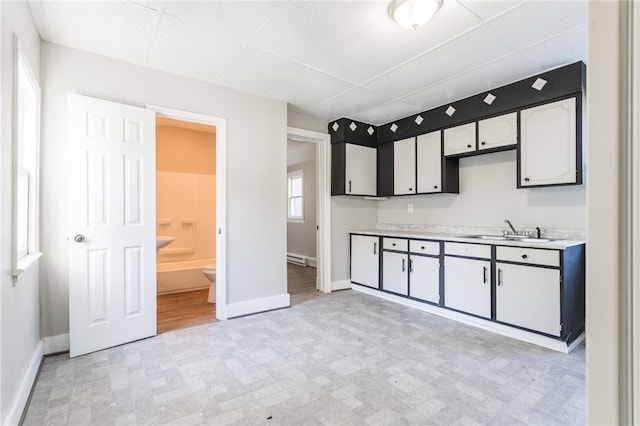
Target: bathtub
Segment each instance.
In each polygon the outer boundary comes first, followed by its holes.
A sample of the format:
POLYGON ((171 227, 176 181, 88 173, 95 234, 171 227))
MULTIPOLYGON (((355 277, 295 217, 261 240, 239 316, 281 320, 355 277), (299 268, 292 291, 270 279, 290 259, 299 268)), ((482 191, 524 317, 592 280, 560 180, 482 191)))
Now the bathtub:
POLYGON ((203 270, 205 265, 215 264, 215 258, 204 259, 174 262, 157 263, 157 294, 164 294, 182 292, 192 290, 209 288, 210 283, 204 275, 203 270))

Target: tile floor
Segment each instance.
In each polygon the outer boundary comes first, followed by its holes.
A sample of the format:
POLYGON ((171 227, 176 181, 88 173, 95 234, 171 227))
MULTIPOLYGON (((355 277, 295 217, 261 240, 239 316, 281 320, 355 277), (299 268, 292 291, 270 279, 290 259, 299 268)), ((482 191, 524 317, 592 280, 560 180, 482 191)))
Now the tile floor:
POLYGON ((404 425, 415 424, 426 425, 552 425, 585 424, 585 377, 584 344, 568 355, 533 346, 353 291, 342 291, 328 294, 294 296, 291 308, 168 332, 158 336, 69 360, 68 354, 45 358, 24 425, 141 425, 151 424, 198 425, 256 424, 265 425, 404 425))

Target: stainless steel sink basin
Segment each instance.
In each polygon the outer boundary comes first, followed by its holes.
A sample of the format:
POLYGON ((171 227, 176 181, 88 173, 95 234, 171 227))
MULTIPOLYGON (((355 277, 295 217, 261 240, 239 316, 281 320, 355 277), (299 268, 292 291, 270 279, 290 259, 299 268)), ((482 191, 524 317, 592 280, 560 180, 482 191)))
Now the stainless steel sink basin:
POLYGON ((475 238, 485 240, 507 240, 507 238, 503 236, 495 235, 469 235, 471 236, 466 236, 463 238, 475 238))
POLYGON ((531 243, 542 243, 549 242, 552 240, 541 238, 522 238, 524 239, 520 239, 519 241, 531 243))
POLYGON ((503 241, 505 240, 510 241, 517 241, 529 243, 543 243, 550 242, 550 239, 538 238, 533 238, 528 236, 520 235, 508 235, 504 236, 496 235, 468 235, 463 238, 471 238, 484 240, 503 241))

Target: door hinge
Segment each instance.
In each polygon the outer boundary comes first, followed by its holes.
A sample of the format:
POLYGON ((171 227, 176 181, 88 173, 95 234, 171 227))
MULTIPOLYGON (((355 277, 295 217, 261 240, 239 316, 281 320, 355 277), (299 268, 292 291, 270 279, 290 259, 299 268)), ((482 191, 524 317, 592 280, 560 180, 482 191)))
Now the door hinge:
POLYGON ((561 323, 560 326, 560 334, 564 333, 563 332, 563 323, 561 323))

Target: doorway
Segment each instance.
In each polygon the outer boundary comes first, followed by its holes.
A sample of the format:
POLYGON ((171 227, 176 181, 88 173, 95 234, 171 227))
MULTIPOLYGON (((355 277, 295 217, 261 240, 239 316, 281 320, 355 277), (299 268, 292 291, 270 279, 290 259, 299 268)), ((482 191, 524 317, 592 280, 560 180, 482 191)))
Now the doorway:
POLYGON ((287 144, 287 284, 287 290, 291 297, 305 294, 314 294, 317 290, 317 187, 317 144, 311 142, 288 139, 287 144))
POLYGON ((306 143, 306 149, 315 152, 315 199, 316 203, 315 210, 315 249, 316 257, 315 261, 316 267, 315 274, 316 290, 325 293, 331 293, 331 249, 330 245, 331 237, 331 205, 330 182, 330 136, 326 134, 292 127, 287 127, 287 140, 293 143, 306 143))
MULTIPOLYGON (((213 287, 215 291, 215 317, 220 320, 227 319, 226 314, 226 120, 222 118, 162 107, 148 105, 147 108, 154 111, 158 120, 163 119, 177 120, 190 123, 195 126, 200 125, 213 126, 215 130, 215 226, 212 230, 211 238, 215 238, 215 283, 213 287)), ((201 289, 202 294, 210 295, 208 289, 201 289)), ((194 225, 186 223, 187 228, 194 225)), ((201 276, 205 276, 203 271, 201 276)))
POLYGON ((176 329, 215 321, 215 282, 216 260, 215 246, 216 178, 216 127, 208 125, 162 117, 156 117, 156 238, 158 242, 156 267, 157 287, 157 332, 162 333, 176 329))

